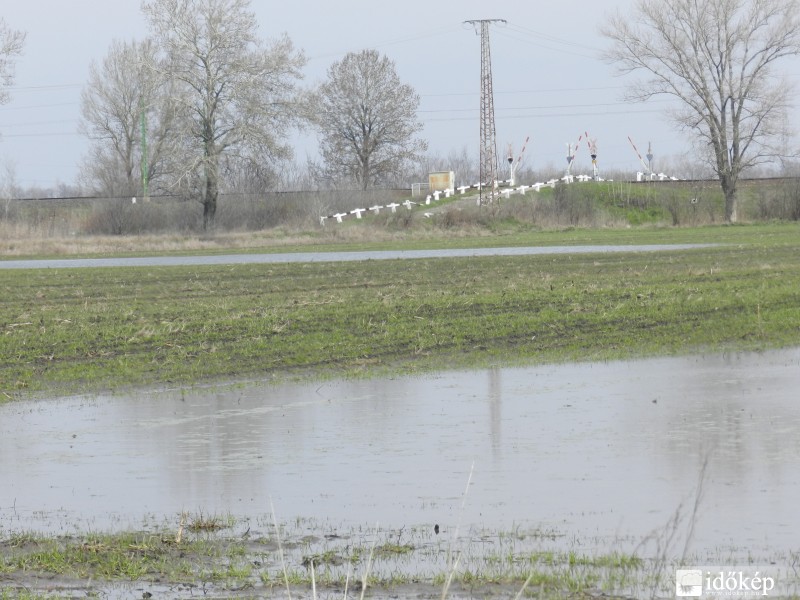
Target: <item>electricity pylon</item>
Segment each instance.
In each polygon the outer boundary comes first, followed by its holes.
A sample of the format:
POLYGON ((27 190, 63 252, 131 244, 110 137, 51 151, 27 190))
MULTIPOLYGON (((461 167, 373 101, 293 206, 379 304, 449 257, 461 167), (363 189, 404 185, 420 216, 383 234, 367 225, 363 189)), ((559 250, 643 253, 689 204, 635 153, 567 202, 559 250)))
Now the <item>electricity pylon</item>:
POLYGON ((491 57, 489 35, 490 25, 495 22, 507 23, 504 19, 482 19, 464 21, 477 29, 480 24, 481 48, 481 76, 480 119, 480 176, 479 203, 484 204, 484 197, 489 203, 493 200, 496 182, 497 166, 496 138, 491 65, 491 57), (488 195, 483 191, 488 188, 488 195))

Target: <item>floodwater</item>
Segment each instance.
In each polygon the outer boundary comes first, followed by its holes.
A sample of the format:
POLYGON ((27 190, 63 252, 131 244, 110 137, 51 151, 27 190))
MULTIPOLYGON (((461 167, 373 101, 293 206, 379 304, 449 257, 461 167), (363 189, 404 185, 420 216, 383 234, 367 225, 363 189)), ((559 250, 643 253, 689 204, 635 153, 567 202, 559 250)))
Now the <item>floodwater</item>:
POLYGON ((458 248, 441 249, 334 252, 307 252, 285 253, 184 256, 167 256, 33 260, 0 260, 0 269, 65 268, 160 266, 177 266, 279 263, 342 262, 373 260, 386 260, 494 256, 515 256, 532 255, 637 252, 652 252, 712 247, 716 244, 653 244, 649 245, 600 245, 511 247, 462 249, 458 248))
POLYGON ((664 528, 679 506, 691 516, 700 477, 704 474, 692 540, 693 552, 749 553, 761 558, 798 549, 800 537, 800 401, 800 348, 779 351, 449 372, 424 376, 302 384, 252 383, 191 390, 144 391, 125 396, 75 397, 0 405, 0 531, 40 530, 57 532, 136 528, 149 518, 189 511, 261 519, 273 509, 280 519, 311 519, 355 526, 397 528, 440 523, 445 527, 534 528, 557 532, 572 544, 577 540, 639 540, 664 528))

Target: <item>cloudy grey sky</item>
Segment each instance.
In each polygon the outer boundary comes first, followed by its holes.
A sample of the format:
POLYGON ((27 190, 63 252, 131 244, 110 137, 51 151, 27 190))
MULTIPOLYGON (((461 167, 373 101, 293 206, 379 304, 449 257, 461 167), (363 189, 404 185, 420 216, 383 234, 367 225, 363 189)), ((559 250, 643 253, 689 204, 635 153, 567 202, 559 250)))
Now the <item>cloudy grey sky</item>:
MULTIPOLYGON (((509 143, 517 155, 529 136, 523 161, 534 168, 566 165, 566 142, 576 142, 582 133, 597 139, 600 169, 637 171, 641 165, 627 138, 631 137, 643 156, 650 141, 657 161, 683 153, 689 148, 685 134, 674 131, 664 117, 667 100, 629 106, 621 102, 624 82, 597 56, 606 43, 598 34, 598 26, 609 11, 629 6, 631 0, 579 0, 560 2, 517 0, 490 3, 473 0, 408 0, 387 2, 360 0, 253 0, 263 37, 271 38, 285 32, 309 59, 305 72, 305 84, 321 82, 329 65, 349 52, 373 47, 394 60, 400 77, 421 95, 419 115, 431 154, 442 155, 465 148, 477 157, 479 130, 480 37, 464 20, 491 18, 508 20, 490 30, 498 153, 505 157, 509 143)), ((87 143, 78 132, 80 95, 92 61, 102 62, 113 39, 143 39, 147 32, 139 0, 69 0, 28 0, 6 4, 1 13, 10 27, 27 31, 25 55, 18 61, 11 102, 0 107, 0 179, 10 164, 19 185, 48 187, 75 181, 87 143)), ((315 153, 313 137, 298 136, 295 154, 300 161, 315 153)), ((589 156, 582 141, 573 172, 589 171, 589 156)))

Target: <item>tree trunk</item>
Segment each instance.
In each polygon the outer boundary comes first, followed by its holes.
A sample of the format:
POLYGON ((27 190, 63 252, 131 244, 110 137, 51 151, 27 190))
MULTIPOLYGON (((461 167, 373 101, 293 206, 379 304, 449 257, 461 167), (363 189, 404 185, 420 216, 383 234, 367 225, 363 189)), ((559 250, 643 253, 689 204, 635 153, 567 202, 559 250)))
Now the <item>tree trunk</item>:
POLYGON ((738 219, 737 210, 737 203, 736 190, 735 189, 726 191, 725 196, 725 218, 728 223, 736 223, 738 219))
POLYGON ((203 203, 203 224, 204 230, 208 230, 209 228, 213 228, 217 205, 218 191, 218 183, 215 168, 209 168, 206 172, 206 188, 203 203))
POLYGON ((203 204, 204 208, 203 217, 203 223, 204 231, 213 228, 217 205, 218 193, 218 151, 214 143, 214 137, 211 123, 214 121, 210 118, 204 122, 204 170, 206 182, 206 186, 203 204))
POLYGON ((730 174, 720 175, 720 182, 724 197, 725 220, 729 223, 733 223, 737 222, 737 178, 730 174))
POLYGON ((363 154, 361 158, 361 186, 362 190, 366 191, 369 187, 370 169, 370 158, 369 154, 363 154))

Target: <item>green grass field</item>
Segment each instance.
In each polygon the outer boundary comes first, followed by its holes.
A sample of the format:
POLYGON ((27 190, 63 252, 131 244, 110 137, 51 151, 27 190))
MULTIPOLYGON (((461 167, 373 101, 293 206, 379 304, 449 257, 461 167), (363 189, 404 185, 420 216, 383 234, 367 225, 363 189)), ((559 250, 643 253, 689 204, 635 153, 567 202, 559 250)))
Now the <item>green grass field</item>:
MULTIPOLYGON (((0 393, 3 398, 116 390, 139 385, 184 385, 238 378, 359 376, 500 364, 512 365, 575 360, 592 360, 724 350, 773 348, 800 344, 800 227, 798 223, 694 228, 596 229, 521 233, 476 238, 325 245, 323 250, 473 246, 682 243, 701 242, 720 245, 698 250, 641 253, 433 259, 326 264, 207 266, 196 267, 0 270, 0 393)), ((306 244, 279 250, 310 250, 306 244)))

